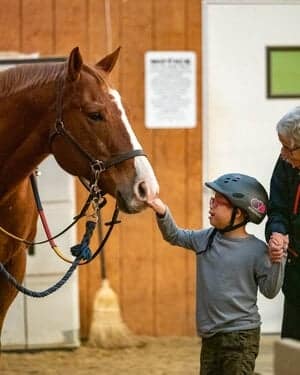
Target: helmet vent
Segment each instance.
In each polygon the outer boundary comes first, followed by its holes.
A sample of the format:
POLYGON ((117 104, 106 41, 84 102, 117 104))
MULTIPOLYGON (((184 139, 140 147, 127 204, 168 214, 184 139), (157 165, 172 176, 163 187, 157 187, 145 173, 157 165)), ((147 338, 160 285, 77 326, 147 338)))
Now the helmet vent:
POLYGON ((239 176, 235 176, 233 177, 227 177, 224 181, 224 183, 234 182, 238 182, 240 179, 240 177, 239 176))
POLYGON ((244 196, 244 194, 235 192, 235 193, 232 194, 233 197, 238 198, 243 198, 244 196))

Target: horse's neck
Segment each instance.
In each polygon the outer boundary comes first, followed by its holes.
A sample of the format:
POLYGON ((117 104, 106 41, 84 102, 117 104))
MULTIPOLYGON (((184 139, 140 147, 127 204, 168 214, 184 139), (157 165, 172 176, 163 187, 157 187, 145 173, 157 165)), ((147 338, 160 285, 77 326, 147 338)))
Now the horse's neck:
POLYGON ((46 100, 44 95, 36 90, 34 99, 29 94, 27 98, 19 94, 13 97, 0 99, 0 139, 2 144, 0 144, 0 197, 2 199, 9 193, 16 188, 19 183, 30 174, 33 170, 49 153, 49 146, 48 142, 50 129, 49 118, 50 111, 47 110, 51 105, 50 99, 46 100))

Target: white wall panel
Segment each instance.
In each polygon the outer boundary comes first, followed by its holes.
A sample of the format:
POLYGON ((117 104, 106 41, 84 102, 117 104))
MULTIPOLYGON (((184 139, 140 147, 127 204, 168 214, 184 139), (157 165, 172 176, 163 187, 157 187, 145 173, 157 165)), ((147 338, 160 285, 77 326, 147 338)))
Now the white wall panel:
MULTIPOLYGON (((75 273, 67 283, 54 293, 47 297, 41 299, 31 298, 27 298, 27 307, 28 323, 27 329, 28 341, 28 348, 33 349, 47 347, 47 348, 72 347, 79 345, 79 308, 78 299, 77 278, 75 273)), ((35 290, 45 290, 50 286, 55 284, 61 276, 53 275, 49 276, 27 276, 26 283, 29 288, 35 290)))

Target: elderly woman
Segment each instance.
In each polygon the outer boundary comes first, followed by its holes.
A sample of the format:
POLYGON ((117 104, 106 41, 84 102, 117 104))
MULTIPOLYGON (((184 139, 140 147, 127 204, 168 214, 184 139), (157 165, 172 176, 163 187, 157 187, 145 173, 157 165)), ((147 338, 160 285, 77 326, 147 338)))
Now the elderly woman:
POLYGON ((270 195, 270 200, 268 214, 268 220, 266 226, 266 238, 269 243, 270 253, 274 260, 283 250, 288 250, 288 258, 285 271, 284 285, 282 289, 285 297, 284 304, 284 310, 281 336, 300 340, 300 234, 300 107, 296 107, 290 111, 278 122, 277 127, 278 136, 282 146, 280 156, 276 164, 271 178, 270 195))

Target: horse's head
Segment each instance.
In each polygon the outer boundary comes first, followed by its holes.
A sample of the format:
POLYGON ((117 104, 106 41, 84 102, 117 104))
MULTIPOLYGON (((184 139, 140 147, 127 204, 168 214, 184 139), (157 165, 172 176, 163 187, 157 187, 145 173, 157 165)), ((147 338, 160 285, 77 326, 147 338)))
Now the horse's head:
POLYGON ((108 76, 114 66, 119 54, 119 49, 105 57, 94 66, 84 64, 78 48, 74 48, 70 54, 66 66, 66 76, 59 86, 57 94, 57 107, 58 129, 52 138, 51 145, 52 152, 62 168, 74 175, 82 177, 88 180, 92 183, 94 179, 94 170, 92 166, 96 161, 100 161, 100 166, 96 164, 96 169, 106 167, 104 171, 100 173, 99 184, 102 190, 115 197, 120 208, 127 213, 135 213, 146 207, 145 202, 155 196, 159 189, 157 181, 148 159, 140 152, 132 151, 142 149, 131 127, 122 104, 119 93, 110 87, 107 81, 108 76))

